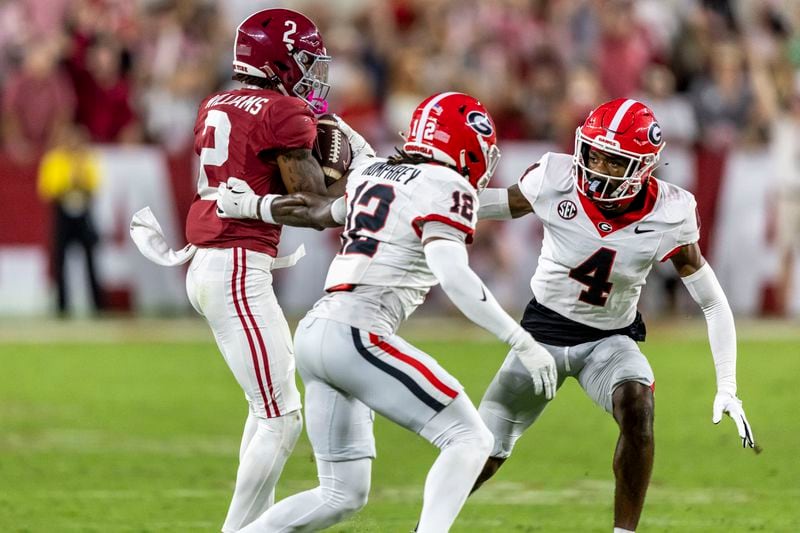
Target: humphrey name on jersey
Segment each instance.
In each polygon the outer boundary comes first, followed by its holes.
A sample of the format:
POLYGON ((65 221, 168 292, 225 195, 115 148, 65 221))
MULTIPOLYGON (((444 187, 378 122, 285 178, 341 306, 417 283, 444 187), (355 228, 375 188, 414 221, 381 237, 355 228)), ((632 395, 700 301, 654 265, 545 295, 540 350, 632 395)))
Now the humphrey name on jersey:
POLYGON ((419 176, 422 171, 413 167, 404 165, 390 164, 386 162, 377 162, 368 166, 361 175, 377 177, 389 181, 408 183, 419 176))

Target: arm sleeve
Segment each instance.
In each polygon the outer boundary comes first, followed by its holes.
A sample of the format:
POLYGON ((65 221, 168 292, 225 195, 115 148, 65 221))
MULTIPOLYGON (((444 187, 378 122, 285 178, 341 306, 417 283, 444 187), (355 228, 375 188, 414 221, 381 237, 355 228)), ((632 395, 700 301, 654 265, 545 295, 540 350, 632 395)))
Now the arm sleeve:
POLYGON ((330 209, 331 217, 333 221, 341 225, 345 224, 346 218, 346 213, 347 207, 346 202, 344 196, 341 196, 331 203, 330 209))
POLYGON ((736 380, 736 333, 733 315, 725 295, 710 265, 707 263, 691 275, 681 278, 695 302, 701 307, 707 322, 708 335, 716 371, 717 389, 735 395, 737 387, 736 380))
POLYGON ((449 298, 463 314, 473 322, 490 332, 506 343, 512 343, 520 327, 502 308, 474 271, 469 267, 467 250, 464 244, 450 240, 437 239, 425 244, 424 251, 428 265, 449 298))
POLYGON ((480 207, 478 213, 478 220, 490 219, 495 220, 511 220, 512 216, 509 201, 508 189, 503 188, 486 188, 479 195, 480 207))

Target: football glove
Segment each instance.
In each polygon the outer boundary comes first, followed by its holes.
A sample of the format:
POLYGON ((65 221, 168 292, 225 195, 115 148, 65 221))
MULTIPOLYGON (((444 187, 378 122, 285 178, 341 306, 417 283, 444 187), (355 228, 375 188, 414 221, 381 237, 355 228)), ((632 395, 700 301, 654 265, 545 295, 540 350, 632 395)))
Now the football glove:
POLYGON ((248 183, 243 180, 232 177, 225 183, 221 183, 218 188, 217 209, 217 214, 220 218, 253 219, 260 218, 258 211, 258 205, 263 197, 256 195, 248 183))
POLYGON ((553 399, 557 389, 557 372, 555 360, 549 352, 540 344, 533 339, 530 335, 521 328, 514 334, 514 339, 511 343, 513 352, 530 374, 534 385, 534 394, 539 395, 544 394, 548 400, 553 399))
POLYGON ((721 420, 724 414, 728 414, 736 424, 739 435, 742 441, 742 448, 750 447, 756 448, 753 432, 743 410, 741 401, 736 396, 724 391, 719 391, 716 395, 713 404, 712 422, 717 425, 721 420))
POLYGON ((375 151, 362 135, 357 132, 338 115, 334 115, 342 132, 347 136, 351 149, 351 159, 350 168, 354 168, 370 158, 375 157, 375 151))

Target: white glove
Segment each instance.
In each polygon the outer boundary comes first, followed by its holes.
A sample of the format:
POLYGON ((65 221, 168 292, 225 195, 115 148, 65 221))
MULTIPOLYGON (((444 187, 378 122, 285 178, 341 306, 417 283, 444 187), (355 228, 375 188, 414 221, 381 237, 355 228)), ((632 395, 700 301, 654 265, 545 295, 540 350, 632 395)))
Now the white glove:
POLYGON ((545 348, 533 339, 531 335, 520 327, 512 336, 510 342, 513 352, 530 374, 534 384, 534 391, 536 395, 544 394, 549 401, 554 398, 557 386, 557 372, 555 360, 545 348))
POLYGON ((735 423, 744 448, 748 447, 755 448, 755 440, 749 423, 742 408, 742 402, 734 395, 728 392, 720 391, 716 394, 713 404, 712 422, 717 425, 722 419, 723 413, 727 413, 731 417, 735 423))
POLYGON ((369 158, 375 157, 376 153, 369 143, 365 140, 363 136, 356 131, 340 117, 338 115, 334 115, 338 123, 339 127, 346 135, 350 144, 351 150, 351 161, 350 168, 355 168, 369 158))
POLYGON ((251 219, 259 219, 258 205, 263 197, 256 195, 248 183, 243 180, 232 177, 225 183, 221 183, 218 188, 217 210, 217 214, 220 218, 251 219))

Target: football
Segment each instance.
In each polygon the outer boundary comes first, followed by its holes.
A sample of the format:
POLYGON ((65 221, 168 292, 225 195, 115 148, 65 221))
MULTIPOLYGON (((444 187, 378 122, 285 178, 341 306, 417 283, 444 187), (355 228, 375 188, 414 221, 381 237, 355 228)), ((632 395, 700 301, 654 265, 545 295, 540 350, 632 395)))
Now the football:
POLYGON ((319 162, 325 175, 326 187, 341 178, 349 168, 352 154, 350 145, 346 135, 339 127, 335 116, 331 114, 326 114, 319 117, 317 127, 317 134, 312 151, 313 155, 319 162))

